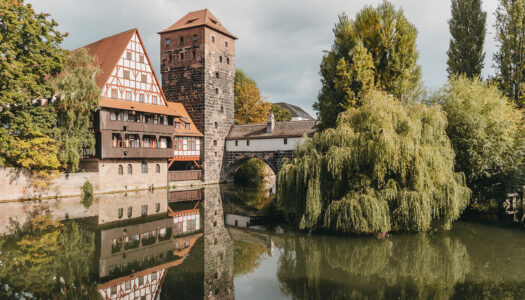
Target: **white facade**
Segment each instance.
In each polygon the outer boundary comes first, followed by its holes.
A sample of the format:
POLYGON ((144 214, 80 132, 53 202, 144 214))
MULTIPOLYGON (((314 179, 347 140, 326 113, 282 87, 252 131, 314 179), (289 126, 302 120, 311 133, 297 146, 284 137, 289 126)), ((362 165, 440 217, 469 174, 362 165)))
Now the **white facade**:
POLYGON ((151 273, 140 276, 132 277, 130 276, 126 281, 118 280, 113 284, 105 284, 98 290, 103 299, 116 299, 131 300, 138 299, 155 300, 159 293, 163 277, 165 276, 166 269, 160 269, 160 270, 151 272, 151 273))
POLYGON ((287 138, 269 138, 259 139, 245 140, 226 140, 226 150, 231 152, 236 151, 252 152, 261 151, 275 151, 279 150, 283 151, 288 150, 294 150, 297 145, 303 141, 303 137, 291 137, 287 138))
POLYGON ((200 211, 194 210, 187 213, 176 213, 172 215, 174 224, 174 233, 173 231, 174 236, 196 231, 200 230, 200 211))
POLYGON ((166 105, 160 91, 159 85, 155 77, 151 66, 137 33, 135 33, 129 42, 126 48, 112 72, 103 88, 102 93, 102 97, 161 105, 166 105))
POLYGON ((200 150, 201 138, 197 137, 185 137, 175 136, 173 142, 174 140, 174 156, 180 157, 181 156, 200 156, 200 150))

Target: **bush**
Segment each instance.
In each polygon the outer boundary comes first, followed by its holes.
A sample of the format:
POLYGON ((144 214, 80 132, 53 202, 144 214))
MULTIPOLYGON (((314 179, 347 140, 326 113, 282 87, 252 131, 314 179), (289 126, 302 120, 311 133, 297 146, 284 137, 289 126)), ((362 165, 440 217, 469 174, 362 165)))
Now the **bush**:
POLYGON ((241 165, 237 170, 234 176, 235 185, 245 187, 260 187, 264 182, 265 175, 264 172, 264 163, 257 159, 253 158, 248 160, 241 164, 241 165))
POLYGON ((93 188, 92 184, 88 181, 85 181, 85 182, 82 187, 82 203, 84 207, 88 208, 92 205, 93 201, 93 188))

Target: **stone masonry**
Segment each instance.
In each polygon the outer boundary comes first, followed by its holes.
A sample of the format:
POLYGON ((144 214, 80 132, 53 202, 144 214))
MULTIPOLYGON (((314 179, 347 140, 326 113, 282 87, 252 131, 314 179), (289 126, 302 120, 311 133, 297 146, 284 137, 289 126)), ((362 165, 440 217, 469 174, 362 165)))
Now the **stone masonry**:
POLYGON ((204 181, 208 183, 219 182, 225 147, 225 139, 233 122, 234 114, 235 47, 233 38, 206 26, 200 26, 161 33, 161 62, 162 88, 168 101, 183 103, 190 116, 199 130, 204 134, 204 145, 201 149, 202 165, 204 172, 204 181))
POLYGON ((291 159, 293 151, 252 151, 248 152, 242 151, 227 151, 225 154, 223 171, 221 175, 221 182, 225 182, 229 179, 240 165, 243 162, 250 158, 255 158, 259 159, 265 163, 271 168, 275 175, 277 175, 282 165, 284 157, 291 159))

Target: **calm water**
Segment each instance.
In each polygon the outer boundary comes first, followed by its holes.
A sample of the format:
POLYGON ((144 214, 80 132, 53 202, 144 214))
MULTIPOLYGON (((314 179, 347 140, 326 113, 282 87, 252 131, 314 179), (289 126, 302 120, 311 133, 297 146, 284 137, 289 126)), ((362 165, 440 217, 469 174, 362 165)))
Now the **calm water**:
POLYGON ((266 192, 254 193, 239 192, 217 186, 209 186, 200 190, 169 193, 163 190, 99 196, 91 203, 81 203, 81 199, 71 198, 41 202, 0 204, 0 262, 0 298, 27 299, 95 299, 99 297, 110 299, 402 299, 525 299, 525 231, 491 227, 458 221, 451 232, 435 232, 423 235, 394 235, 386 239, 324 236, 310 236, 285 230, 278 226, 263 226, 257 212, 268 208, 271 198, 266 192))

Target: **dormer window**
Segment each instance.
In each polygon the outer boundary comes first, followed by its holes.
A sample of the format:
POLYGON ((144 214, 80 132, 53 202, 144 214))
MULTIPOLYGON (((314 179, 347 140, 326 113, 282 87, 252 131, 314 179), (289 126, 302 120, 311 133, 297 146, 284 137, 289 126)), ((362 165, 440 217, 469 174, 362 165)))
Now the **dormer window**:
POLYGON ((213 24, 217 24, 218 22, 216 20, 209 18, 209 19, 213 24))
POLYGON ((170 40, 168 37, 166 40, 166 45, 169 46, 170 44, 170 40))
POLYGON ((193 35, 193 41, 198 41, 198 36, 197 35, 193 35))
POLYGON ((176 122, 175 124, 175 128, 178 129, 180 129, 180 122, 176 122))
POLYGON ((188 130, 190 130, 190 124, 188 123, 185 124, 185 129, 188 130))

